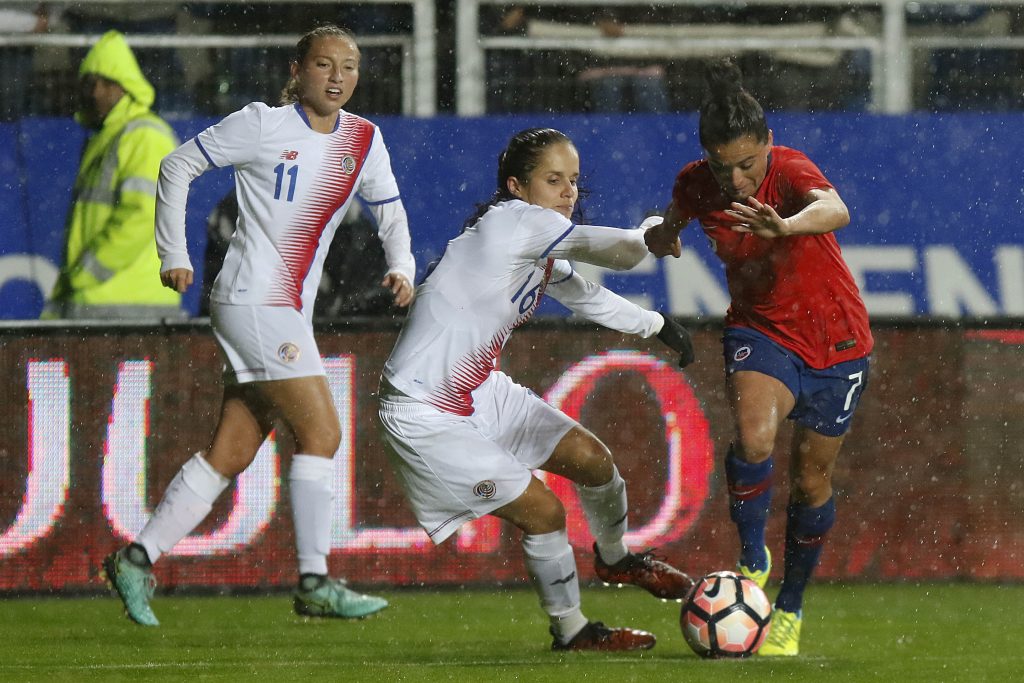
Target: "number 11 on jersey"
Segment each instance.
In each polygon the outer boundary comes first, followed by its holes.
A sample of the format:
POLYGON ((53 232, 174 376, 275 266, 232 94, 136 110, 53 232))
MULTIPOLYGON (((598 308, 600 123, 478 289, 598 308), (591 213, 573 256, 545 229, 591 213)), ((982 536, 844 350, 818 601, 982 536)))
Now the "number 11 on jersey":
POLYGON ((275 201, 281 199, 281 195, 283 187, 284 176, 287 175, 289 179, 286 201, 290 202, 293 201, 297 178, 298 170, 298 165, 293 165, 285 171, 285 163, 280 163, 274 169, 276 177, 274 197, 275 201))

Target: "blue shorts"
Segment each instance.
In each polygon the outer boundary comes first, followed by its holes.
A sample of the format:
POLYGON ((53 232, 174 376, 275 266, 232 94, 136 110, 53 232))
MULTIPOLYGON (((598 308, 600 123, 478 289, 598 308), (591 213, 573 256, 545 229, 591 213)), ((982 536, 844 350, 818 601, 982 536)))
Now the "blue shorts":
POLYGON ((843 362, 820 370, 810 367, 798 356, 757 331, 748 328, 730 327, 725 329, 723 340, 726 376, 741 371, 754 371, 776 378, 786 386, 796 399, 795 406, 787 418, 826 436, 841 436, 847 432, 863 391, 867 386, 870 362, 869 357, 843 362))

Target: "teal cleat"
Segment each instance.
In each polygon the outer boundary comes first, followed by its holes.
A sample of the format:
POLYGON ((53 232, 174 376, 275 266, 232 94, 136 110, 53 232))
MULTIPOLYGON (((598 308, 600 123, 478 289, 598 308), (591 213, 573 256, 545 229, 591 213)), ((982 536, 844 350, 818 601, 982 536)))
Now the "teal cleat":
POLYGON ((310 590, 304 590, 300 587, 295 593, 293 603, 296 614, 309 617, 323 617, 353 619, 366 617, 388 607, 388 601, 379 597, 361 594, 348 588, 345 581, 323 577, 318 586, 310 590))
POLYGON ((791 613, 777 608, 772 613, 770 629, 767 638, 757 652, 759 656, 769 657, 776 656, 795 656, 799 654, 799 646, 802 617, 802 612, 791 613))
POLYGON ((132 563, 125 558, 123 549, 105 557, 103 561, 103 575, 108 585, 116 591, 124 606, 127 616, 136 623, 145 626, 159 626, 159 622, 151 608, 149 602, 154 593, 157 581, 150 570, 132 563))
POLYGON ((747 567, 739 563, 737 565, 739 573, 743 576, 754 581, 762 590, 766 585, 771 571, 772 565, 771 554, 767 546, 765 546, 765 552, 767 559, 767 564, 765 569, 761 570, 755 570, 747 567))

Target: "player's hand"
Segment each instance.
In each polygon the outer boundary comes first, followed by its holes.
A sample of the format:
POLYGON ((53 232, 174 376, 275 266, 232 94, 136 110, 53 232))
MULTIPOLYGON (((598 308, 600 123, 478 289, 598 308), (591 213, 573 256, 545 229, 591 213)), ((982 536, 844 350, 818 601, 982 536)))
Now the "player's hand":
POLYGON ((400 307, 407 307, 412 301, 415 294, 415 290, 412 284, 405 276, 398 273, 388 273, 380 284, 390 290, 394 296, 394 304, 400 307))
POLYGON ((724 211, 738 222, 730 227, 732 231, 743 233, 751 233, 766 239, 774 239, 788 234, 788 225, 786 219, 781 218, 771 206, 762 203, 753 197, 749 197, 746 204, 735 202, 731 203, 731 208, 724 211))
POLYGON ((684 368, 695 360, 695 356, 691 336, 688 330, 670 317, 662 313, 664 324, 661 331, 657 334, 658 339, 680 354, 679 367, 684 368))
POLYGON ((681 252, 681 242, 679 236, 678 231, 667 227, 663 222, 646 230, 644 234, 644 241, 650 253, 657 257, 663 257, 669 255, 679 259, 681 252))
POLYGON ((194 275, 192 270, 181 268, 176 268, 161 272, 160 277, 163 285, 179 293, 185 293, 189 286, 193 284, 194 275))

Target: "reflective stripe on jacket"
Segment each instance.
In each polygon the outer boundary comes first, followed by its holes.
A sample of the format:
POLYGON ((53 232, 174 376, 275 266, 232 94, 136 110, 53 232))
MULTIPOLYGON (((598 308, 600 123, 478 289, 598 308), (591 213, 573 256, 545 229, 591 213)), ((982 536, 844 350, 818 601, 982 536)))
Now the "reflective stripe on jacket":
POLYGON ((75 184, 67 228, 64 265, 52 296, 53 300, 95 304, 137 304, 180 305, 180 295, 162 286, 159 278, 160 262, 157 255, 154 234, 156 184, 161 160, 179 144, 175 135, 165 122, 125 94, 104 120, 102 128, 87 140, 75 184))

